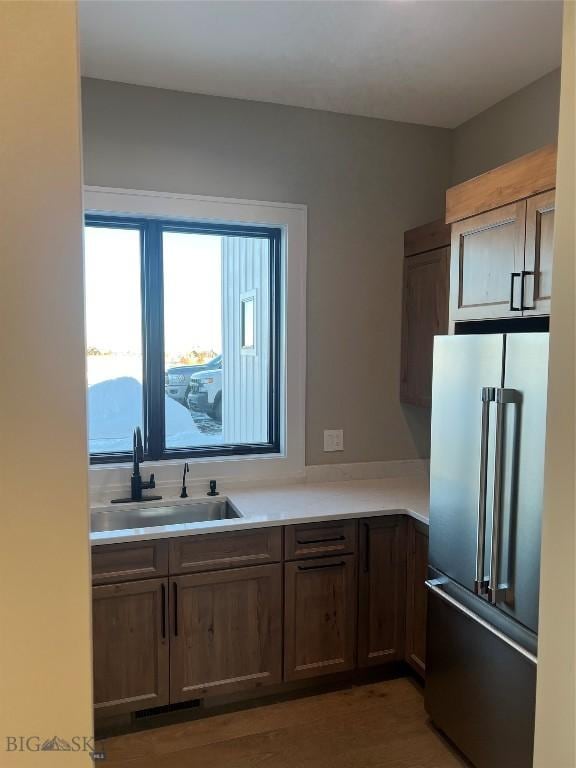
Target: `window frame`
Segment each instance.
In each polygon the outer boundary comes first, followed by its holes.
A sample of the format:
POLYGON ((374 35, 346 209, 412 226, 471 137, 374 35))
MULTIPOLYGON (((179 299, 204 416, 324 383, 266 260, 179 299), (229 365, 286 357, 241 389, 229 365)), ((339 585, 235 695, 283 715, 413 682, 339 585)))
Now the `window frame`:
MULTIPOLYGON (((126 215, 122 213, 103 213, 91 211, 85 213, 83 226, 139 230, 140 234, 140 284, 142 313, 143 395, 143 435, 145 460, 158 462, 182 459, 199 459, 259 455, 280 455, 282 442, 281 427, 281 360, 284 301, 282 286, 283 262, 283 245, 282 230, 279 226, 222 222, 209 222, 195 219, 163 217, 151 215, 126 215), (270 331, 268 405, 268 442, 228 444, 181 448, 166 448, 165 413, 164 311, 163 260, 162 237, 165 232, 265 238, 270 242, 270 331)), ((114 464, 131 461, 132 451, 111 453, 90 453, 90 465, 114 464)))

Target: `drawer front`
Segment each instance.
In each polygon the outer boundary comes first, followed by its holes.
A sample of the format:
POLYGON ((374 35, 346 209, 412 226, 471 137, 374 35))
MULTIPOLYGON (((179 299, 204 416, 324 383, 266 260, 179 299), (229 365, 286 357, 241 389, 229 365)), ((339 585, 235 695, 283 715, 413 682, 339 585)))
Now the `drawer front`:
POLYGON ((343 520, 317 523, 311 523, 289 526, 285 527, 285 560, 294 560, 306 558, 313 558, 325 555, 356 553, 356 534, 357 526, 355 520, 343 520))
POLYGON ((92 546, 92 584, 103 584, 130 581, 165 576, 168 572, 168 545, 166 541, 151 540, 137 542, 92 546))
POLYGON ((263 528, 221 533, 204 534, 170 539, 169 561, 171 574, 194 573, 261 564, 280 562, 282 555, 281 528, 263 528))

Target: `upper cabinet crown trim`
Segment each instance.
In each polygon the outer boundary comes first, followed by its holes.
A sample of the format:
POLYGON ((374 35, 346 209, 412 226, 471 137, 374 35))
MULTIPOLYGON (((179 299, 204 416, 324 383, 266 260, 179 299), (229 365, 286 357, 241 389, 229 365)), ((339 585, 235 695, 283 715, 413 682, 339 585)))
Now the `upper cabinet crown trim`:
POLYGON ((451 228, 442 218, 409 230, 404 233, 404 255, 407 257, 449 246, 451 239, 451 228))
POLYGON ((555 188, 556 184, 556 168, 557 148, 555 144, 551 144, 474 178, 448 189, 446 195, 446 223, 450 224, 461 220, 555 188))

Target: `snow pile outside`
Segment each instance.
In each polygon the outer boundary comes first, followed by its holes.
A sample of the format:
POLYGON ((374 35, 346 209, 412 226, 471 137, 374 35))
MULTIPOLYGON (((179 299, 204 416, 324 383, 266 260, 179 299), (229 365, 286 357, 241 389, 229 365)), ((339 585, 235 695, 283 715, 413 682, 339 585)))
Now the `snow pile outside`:
MULTIPOLYGON (((138 425, 142 427, 143 399, 141 382, 131 377, 120 377, 95 383, 88 388, 88 419, 89 449, 91 453, 109 453, 121 451, 131 451, 133 430, 138 425)), ((165 396, 165 412, 167 441, 171 448, 180 448, 213 445, 221 443, 221 435, 203 434, 197 427, 188 409, 169 397, 165 396)))

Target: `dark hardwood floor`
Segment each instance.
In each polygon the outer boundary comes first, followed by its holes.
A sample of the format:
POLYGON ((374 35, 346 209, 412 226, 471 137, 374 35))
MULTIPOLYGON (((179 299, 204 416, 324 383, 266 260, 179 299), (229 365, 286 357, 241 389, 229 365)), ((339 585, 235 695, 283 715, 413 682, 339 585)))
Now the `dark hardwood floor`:
POLYGON ((101 740, 97 746, 107 754, 105 764, 116 768, 269 768, 460 768, 467 765, 431 726, 424 711, 422 691, 410 678, 399 678, 291 700, 277 702, 101 740))

